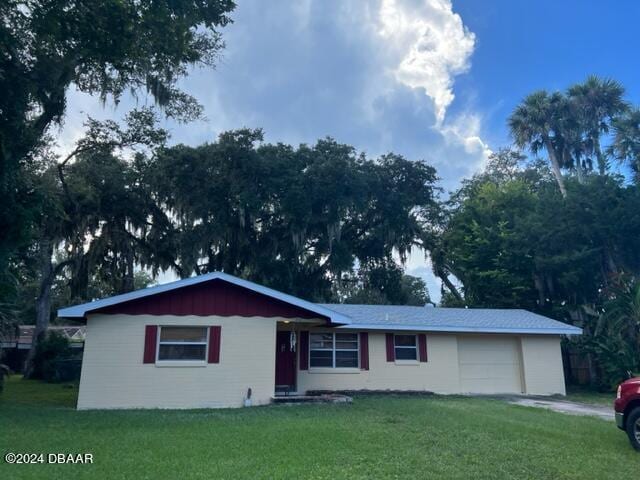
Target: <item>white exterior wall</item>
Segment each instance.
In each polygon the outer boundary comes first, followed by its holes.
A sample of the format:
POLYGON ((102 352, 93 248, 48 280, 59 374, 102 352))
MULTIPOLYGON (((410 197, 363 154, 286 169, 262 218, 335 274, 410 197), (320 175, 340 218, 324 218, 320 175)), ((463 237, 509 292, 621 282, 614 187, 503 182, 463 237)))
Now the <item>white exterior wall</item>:
MULTIPOLYGON (((487 387, 480 392, 466 392, 462 384, 460 376, 458 343, 460 338, 469 339, 469 335, 443 334, 426 334, 427 342, 428 362, 386 362, 385 332, 369 332, 369 370, 350 369, 310 368, 305 371, 298 371, 297 382, 297 390, 302 393, 311 390, 398 390, 427 391, 444 394, 475 393, 502 393, 499 386, 495 386, 496 390, 487 387)), ((563 366, 560 351, 560 336, 540 336, 503 337, 514 339, 521 352, 521 357, 517 362, 521 372, 522 389, 519 384, 512 393, 520 393, 540 395, 565 394, 563 366)), ((492 340, 494 344, 499 335, 488 335, 476 334, 472 338, 492 340)), ((503 357, 506 352, 496 352, 496 359, 503 357)), ((486 382, 493 383, 489 375, 486 382)))
POLYGON ((539 395, 566 394, 562 355, 561 356, 560 338, 556 336, 522 336, 521 341, 523 364, 523 374, 526 394, 539 395))
MULTIPOLYGON (((78 401, 78 409, 113 408, 212 408, 241 406, 248 388, 252 388, 254 405, 269 403, 274 393, 276 325, 277 319, 269 318, 125 315, 96 315, 89 315, 78 401), (197 366, 169 366, 143 363, 145 325, 222 326, 220 363, 197 366)), ((297 373, 297 389, 300 393, 310 390, 400 390, 429 391, 445 394, 462 393, 459 365, 458 334, 427 334, 428 362, 386 361, 385 332, 369 332, 369 370, 349 369, 312 369, 297 373)), ((520 347, 524 393, 540 395, 565 394, 564 378, 559 336, 517 336, 520 347)), ((474 335, 480 340, 484 335, 474 335)))
POLYGON ((298 392, 312 390, 399 390, 430 391, 438 393, 459 393, 459 385, 457 339, 455 335, 427 334, 428 363, 402 361, 386 362, 386 353, 385 333, 369 332, 369 370, 318 368, 298 372, 298 392))
POLYGON ((78 399, 78 409, 113 408, 212 408, 241 406, 248 388, 252 388, 254 405, 269 403, 274 391, 276 318, 122 315, 89 315, 78 399), (162 366, 154 364, 143 364, 146 325, 221 326, 220 363, 197 366, 162 366))

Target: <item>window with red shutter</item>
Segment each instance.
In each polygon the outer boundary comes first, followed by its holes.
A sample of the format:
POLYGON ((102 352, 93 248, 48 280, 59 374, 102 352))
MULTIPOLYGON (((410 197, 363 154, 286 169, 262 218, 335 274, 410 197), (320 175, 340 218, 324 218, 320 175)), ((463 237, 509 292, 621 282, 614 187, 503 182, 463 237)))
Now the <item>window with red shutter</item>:
POLYGON ((208 363, 220 363, 221 333, 221 326, 211 326, 209 329, 209 341, 208 360, 207 358, 208 363))
POLYGON ((426 335, 424 334, 419 334, 418 336, 419 350, 419 358, 420 362, 426 362, 428 361, 427 350, 427 344, 426 335))
POLYGON ((395 360, 394 337, 393 333, 387 333, 386 336, 386 358, 387 362, 394 362, 395 360))
POLYGON ((368 332, 360 332, 360 368, 363 370, 369 370, 369 360, 368 337, 368 332))
POLYGON ((158 327, 155 325, 147 325, 145 328, 145 340, 144 347, 143 364, 151 364, 155 363, 156 357, 156 353, 157 335, 158 327))

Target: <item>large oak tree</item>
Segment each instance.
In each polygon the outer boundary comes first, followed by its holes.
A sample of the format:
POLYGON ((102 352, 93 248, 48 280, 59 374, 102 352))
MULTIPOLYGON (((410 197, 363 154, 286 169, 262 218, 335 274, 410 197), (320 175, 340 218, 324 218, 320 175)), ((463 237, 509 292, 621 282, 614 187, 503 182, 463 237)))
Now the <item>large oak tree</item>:
POLYGON ((6 281, 7 265, 13 252, 28 241, 33 225, 33 213, 38 197, 30 187, 28 178, 22 175, 27 163, 38 161, 37 151, 51 126, 61 124, 65 115, 67 93, 72 86, 84 92, 117 102, 124 92, 149 93, 168 114, 188 119, 198 115, 200 108, 196 101, 177 87, 177 82, 187 74, 190 66, 214 63, 223 45, 219 29, 230 22, 229 14, 234 8, 233 0, 85 0, 81 1, 69 0, 5 0, 0 4, 0 137, 0 282, 6 281))

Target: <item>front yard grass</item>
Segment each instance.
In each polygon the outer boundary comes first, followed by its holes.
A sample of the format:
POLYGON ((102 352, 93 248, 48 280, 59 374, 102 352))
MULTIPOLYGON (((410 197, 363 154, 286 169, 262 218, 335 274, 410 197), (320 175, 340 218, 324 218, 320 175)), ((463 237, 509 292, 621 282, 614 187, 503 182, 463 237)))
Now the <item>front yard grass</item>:
POLYGON ((10 465, 0 462, 0 479, 42 478, 143 479, 286 479, 295 478, 338 479, 351 478, 562 479, 636 478, 640 469, 640 455, 633 451, 624 434, 612 423, 595 418, 568 416, 540 409, 515 406, 499 400, 455 397, 424 397, 370 396, 356 397, 352 405, 320 405, 272 406, 247 409, 173 411, 74 411, 75 389, 29 381, 12 376, 0 398, 0 452, 93 453, 94 463, 90 465, 10 465))

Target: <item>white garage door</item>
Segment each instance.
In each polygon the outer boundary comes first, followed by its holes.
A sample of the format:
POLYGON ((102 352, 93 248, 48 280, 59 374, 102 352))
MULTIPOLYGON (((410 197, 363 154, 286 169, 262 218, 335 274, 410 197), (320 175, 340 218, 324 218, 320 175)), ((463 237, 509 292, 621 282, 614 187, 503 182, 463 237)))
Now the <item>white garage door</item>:
POLYGON ((461 392, 466 393, 522 393, 522 386, 519 342, 517 338, 494 336, 458 337, 458 350, 461 392))

